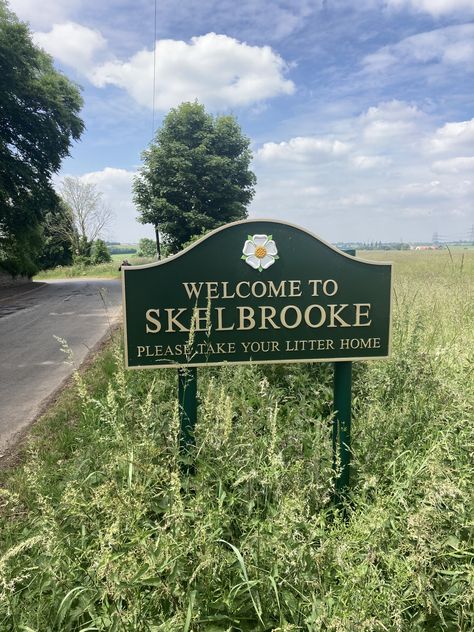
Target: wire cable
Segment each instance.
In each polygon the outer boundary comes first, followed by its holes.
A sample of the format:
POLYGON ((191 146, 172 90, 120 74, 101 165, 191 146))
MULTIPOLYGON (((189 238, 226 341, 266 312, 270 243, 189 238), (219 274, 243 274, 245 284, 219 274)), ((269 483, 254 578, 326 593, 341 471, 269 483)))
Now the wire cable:
POLYGON ((154 0, 154 29, 153 52, 153 86, 152 109, 152 140, 154 139, 155 129, 155 100, 156 78, 156 41, 157 19, 157 0, 154 0))

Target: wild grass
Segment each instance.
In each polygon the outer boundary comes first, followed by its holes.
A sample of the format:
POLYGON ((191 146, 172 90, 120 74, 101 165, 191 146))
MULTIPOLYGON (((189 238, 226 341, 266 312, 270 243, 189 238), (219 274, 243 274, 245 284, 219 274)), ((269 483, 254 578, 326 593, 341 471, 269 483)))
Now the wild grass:
POLYGON ((86 266, 79 264, 68 266, 60 266, 47 270, 40 271, 34 278, 35 281, 54 279, 73 278, 79 277, 100 278, 120 278, 120 273, 119 268, 120 264, 123 260, 128 258, 131 265, 140 265, 152 262, 152 259, 127 255, 112 255, 112 262, 86 266))
POLYGON ((4 486, 0 493, 0 631, 238 631, 470 631, 474 629, 474 467, 474 363, 474 254, 422 253, 396 253, 393 352, 391 359, 354 365, 353 478, 345 516, 331 504, 331 365, 241 366, 199 370, 199 420, 196 432, 196 475, 183 476, 178 446, 177 378, 174 371, 124 371, 119 340, 115 340, 86 374, 76 374, 76 384, 37 427, 21 466, 3 474, 4 486))

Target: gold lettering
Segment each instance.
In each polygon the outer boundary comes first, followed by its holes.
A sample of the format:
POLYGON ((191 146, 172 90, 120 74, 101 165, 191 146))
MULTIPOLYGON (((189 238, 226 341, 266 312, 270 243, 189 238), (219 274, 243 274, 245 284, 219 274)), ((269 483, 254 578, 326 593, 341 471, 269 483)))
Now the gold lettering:
POLYGON ((351 325, 343 320, 338 314, 343 311, 349 304, 341 304, 336 312, 336 308, 339 306, 336 304, 329 304, 328 306, 330 309, 330 323, 327 327, 337 327, 335 320, 337 319, 341 327, 350 327, 351 325))
POLYGON ((268 281, 268 296, 271 297, 286 297, 285 290, 285 281, 281 281, 277 288, 273 282, 274 281, 268 281))
POLYGON ((332 296, 336 294, 338 290, 338 285, 336 281, 331 279, 324 281, 323 286, 323 291, 326 296, 332 296), (333 286, 333 290, 331 293, 328 289, 328 285, 330 282, 333 286))
POLYGON ((255 311, 252 307, 246 306, 238 306, 239 316, 239 323, 238 330, 247 330, 255 328, 255 318, 254 320, 255 311), (246 326, 244 326, 244 322, 250 323, 246 326))
POLYGON ((210 299, 215 299, 219 298, 218 287, 218 283, 216 282, 206 282, 207 288, 207 298, 210 299))
POLYGON ((282 310, 280 315, 280 319, 283 326, 288 329, 293 329, 299 326, 302 320, 302 315, 301 311, 297 306, 293 305, 286 305, 282 310), (295 311, 296 317, 295 322, 291 325, 289 325, 286 319, 287 312, 291 309, 295 311))
POLYGON ((266 295, 266 288, 264 282, 260 281, 257 281, 252 284, 251 291, 252 295, 257 298, 260 298, 266 295), (257 287, 261 288, 261 289, 260 293, 257 293, 257 287))
POLYGON ((174 333, 173 324, 179 329, 175 331, 186 332, 190 330, 177 320, 178 317, 186 311, 186 308, 177 308, 177 312, 174 316, 173 313, 176 310, 173 308, 166 308, 165 310, 168 315, 168 327, 166 330, 167 333, 174 333))
POLYGON ((208 321, 208 310, 205 306, 200 308, 195 308, 193 312, 193 316, 195 324, 195 332, 204 331, 208 331, 210 323, 208 321))
POLYGON ((304 318, 305 322, 309 327, 313 328, 317 328, 323 325, 326 319, 326 313, 324 309, 320 304, 314 304, 307 307, 304 313, 304 318), (320 318, 317 324, 311 322, 311 313, 314 308, 319 309, 320 318))
POLYGON ((273 328, 274 329, 280 329, 279 325, 276 325, 273 319, 276 315, 276 309, 272 306, 260 306, 261 318, 261 324, 259 329, 267 329, 266 322, 268 321, 273 328), (269 312, 269 314, 266 313, 269 312))
POLYGON ((355 303, 355 321, 354 326, 357 327, 370 326, 372 319, 367 322, 361 322, 361 318, 369 318, 369 312, 372 304, 366 303, 355 303), (366 308, 365 311, 362 311, 362 308, 366 308))
POLYGON ((311 287, 312 284, 312 297, 319 296, 318 291, 318 284, 320 285, 322 284, 322 280, 309 280, 308 283, 311 287))
POLYGON ((161 324, 159 320, 159 309, 149 309, 146 313, 146 320, 154 325, 154 329, 147 324, 146 325, 146 333, 158 333, 161 329, 161 324), (156 315, 156 318, 153 316, 156 315))
POLYGON ((223 311, 226 309, 223 307, 217 307, 216 309, 215 307, 217 314, 217 323, 216 330, 219 331, 226 331, 233 330, 235 326, 235 322, 232 326, 224 327, 223 322, 223 311))
POLYGON ((223 289, 223 293, 222 298, 227 299, 236 297, 235 296, 235 291, 232 295, 228 295, 227 291, 229 282, 226 281, 222 283, 223 289))
POLYGON ((297 280, 290 280, 289 283, 290 287, 288 296, 291 297, 298 297, 302 295, 301 288, 301 281, 297 280))
POLYGON ((189 282, 184 282, 183 285, 184 286, 189 299, 192 299, 193 295, 196 299, 200 297, 199 296, 203 285, 203 281, 198 284, 193 282, 187 283, 189 282))
POLYGON ((235 292, 239 298, 248 298, 250 295, 250 283, 246 281, 242 281, 237 284, 235 292), (240 289, 242 285, 246 285, 249 289, 249 290, 248 294, 244 295, 241 293, 240 289))

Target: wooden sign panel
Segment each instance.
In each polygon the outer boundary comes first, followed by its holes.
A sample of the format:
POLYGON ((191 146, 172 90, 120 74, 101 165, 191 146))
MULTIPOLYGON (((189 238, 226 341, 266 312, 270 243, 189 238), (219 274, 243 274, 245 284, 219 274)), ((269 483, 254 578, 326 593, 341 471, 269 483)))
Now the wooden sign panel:
POLYGON ((391 264, 365 261, 345 254, 304 229, 274 220, 248 220, 227 225, 214 231, 177 255, 153 264, 122 268, 122 277, 126 363, 129 368, 149 368, 212 365, 254 362, 260 363, 358 360, 388 357, 390 350, 391 303, 391 264))

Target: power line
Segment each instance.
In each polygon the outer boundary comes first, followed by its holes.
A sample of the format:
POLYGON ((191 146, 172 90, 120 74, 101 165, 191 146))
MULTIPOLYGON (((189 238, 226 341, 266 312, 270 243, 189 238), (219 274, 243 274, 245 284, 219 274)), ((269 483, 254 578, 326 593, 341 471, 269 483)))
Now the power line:
POLYGON ((154 29, 153 52, 153 86, 152 109, 152 141, 155 133, 155 98, 156 76, 156 42, 157 20, 157 0, 154 0, 154 29))

